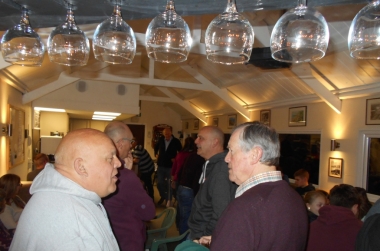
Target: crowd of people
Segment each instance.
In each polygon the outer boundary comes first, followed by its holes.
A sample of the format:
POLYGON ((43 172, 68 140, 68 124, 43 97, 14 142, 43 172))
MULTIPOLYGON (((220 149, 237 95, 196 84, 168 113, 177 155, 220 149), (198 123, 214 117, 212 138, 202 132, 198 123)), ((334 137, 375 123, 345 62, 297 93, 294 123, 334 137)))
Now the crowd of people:
POLYGON ((294 173, 294 189, 279 169, 280 146, 279 137, 275 130, 259 122, 246 122, 234 128, 225 151, 223 131, 215 126, 206 126, 200 129, 196 139, 189 137, 184 140, 184 145, 173 135, 170 127, 164 129, 162 138, 156 144, 158 203, 154 205, 154 194, 152 178, 155 166, 149 154, 137 141, 129 127, 120 121, 113 121, 108 124, 103 132, 93 129, 81 129, 70 132, 62 140, 55 153, 55 162, 50 164, 46 154, 37 154, 34 160, 36 170, 27 175, 33 181, 30 191, 33 197, 26 203, 17 195, 22 184, 19 176, 12 174, 3 175, 0 179, 0 250, 116 250, 145 251, 147 222, 155 218, 156 207, 163 204, 169 207, 173 206, 173 197, 177 202, 177 229, 181 235, 190 229, 188 236, 176 247, 175 251, 200 250, 228 251, 263 250, 311 251, 318 250, 380 250, 379 236, 380 224, 380 199, 373 206, 367 197, 365 189, 345 184, 336 185, 328 192, 316 188, 308 182, 309 176, 307 170, 301 169, 294 173), (138 166, 138 176, 132 169, 134 164, 138 166))

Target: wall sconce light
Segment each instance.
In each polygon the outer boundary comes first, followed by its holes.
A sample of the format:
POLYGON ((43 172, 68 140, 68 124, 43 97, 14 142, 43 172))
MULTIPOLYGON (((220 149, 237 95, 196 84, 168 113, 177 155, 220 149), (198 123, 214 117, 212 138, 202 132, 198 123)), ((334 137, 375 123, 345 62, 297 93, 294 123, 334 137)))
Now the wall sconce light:
POLYGON ((1 127, 1 136, 11 136, 12 134, 12 125, 10 124, 2 124, 1 127))
POLYGON ((334 151, 338 148, 340 148, 340 143, 335 140, 336 139, 331 139, 330 148, 331 151, 334 151))

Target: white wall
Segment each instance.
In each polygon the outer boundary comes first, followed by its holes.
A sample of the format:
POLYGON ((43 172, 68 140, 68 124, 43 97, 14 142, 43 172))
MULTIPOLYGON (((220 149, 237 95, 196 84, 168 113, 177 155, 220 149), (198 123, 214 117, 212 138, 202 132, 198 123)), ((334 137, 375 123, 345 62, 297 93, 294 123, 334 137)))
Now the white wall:
POLYGON ((154 126, 160 124, 167 124, 172 126, 173 136, 177 138, 180 136, 177 132, 182 130, 182 126, 181 117, 175 112, 171 109, 167 107, 164 103, 148 101, 141 101, 141 117, 134 117, 123 121, 128 124, 138 124, 145 125, 145 147, 147 151, 148 151, 152 158, 154 158, 154 150, 151 146, 151 142, 153 133, 152 131, 154 126))

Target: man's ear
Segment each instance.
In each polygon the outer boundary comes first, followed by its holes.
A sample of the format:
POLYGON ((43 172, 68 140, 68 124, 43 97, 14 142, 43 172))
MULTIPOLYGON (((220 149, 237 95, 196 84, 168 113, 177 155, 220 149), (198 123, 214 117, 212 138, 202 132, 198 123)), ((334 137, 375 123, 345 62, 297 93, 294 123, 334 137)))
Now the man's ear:
POLYGON ((253 164, 255 164, 259 162, 260 162, 262 155, 262 150, 261 148, 256 146, 257 147, 254 147, 251 151, 251 153, 253 164))
POLYGON ((87 177, 88 175, 88 174, 85 167, 84 166, 84 160, 82 158, 78 158, 74 160, 74 169, 78 175, 87 177))
POLYGON ((354 214, 356 216, 360 215, 359 214, 358 204, 354 204, 351 208, 351 210, 354 214))

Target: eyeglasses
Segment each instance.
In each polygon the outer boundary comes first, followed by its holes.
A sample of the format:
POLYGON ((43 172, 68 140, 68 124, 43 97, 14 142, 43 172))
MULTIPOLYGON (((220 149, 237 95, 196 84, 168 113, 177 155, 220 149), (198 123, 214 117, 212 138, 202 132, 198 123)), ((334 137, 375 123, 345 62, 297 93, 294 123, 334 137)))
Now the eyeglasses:
POLYGON ((120 139, 115 143, 121 143, 119 142, 123 140, 124 141, 129 141, 131 145, 132 144, 136 141, 133 139, 126 138, 122 138, 120 139))

